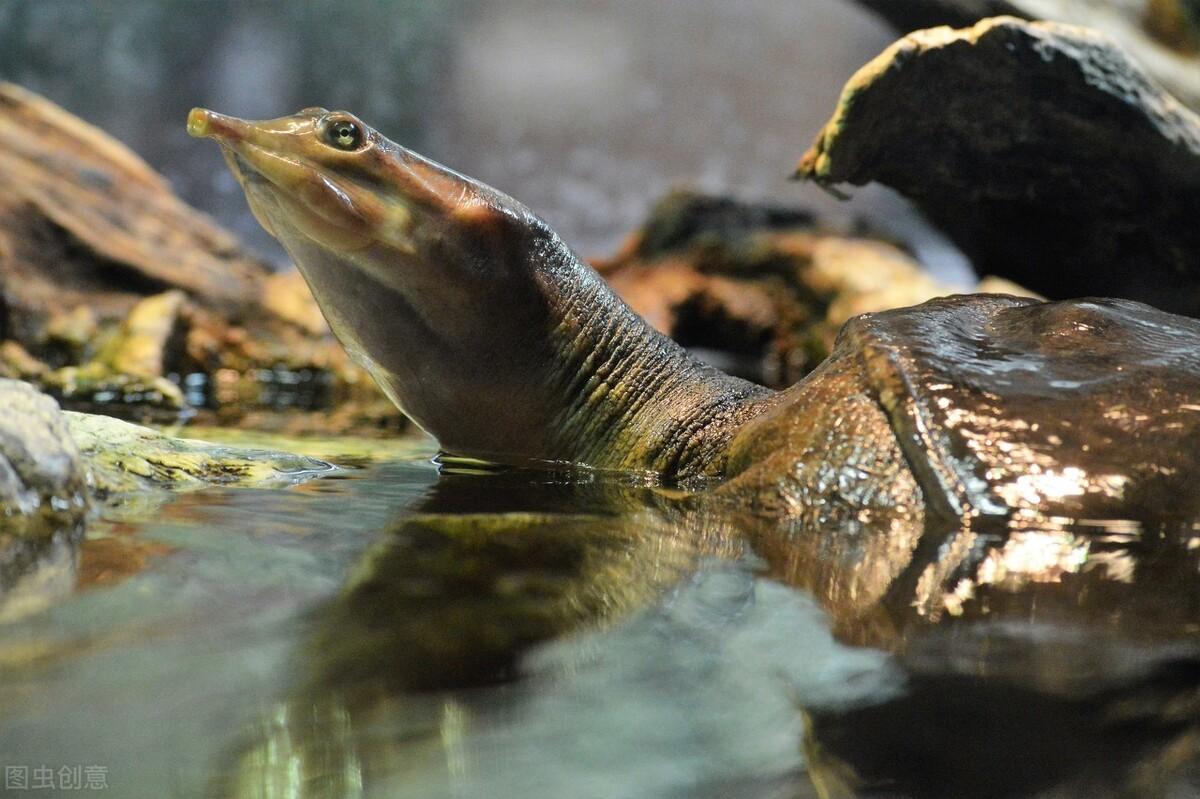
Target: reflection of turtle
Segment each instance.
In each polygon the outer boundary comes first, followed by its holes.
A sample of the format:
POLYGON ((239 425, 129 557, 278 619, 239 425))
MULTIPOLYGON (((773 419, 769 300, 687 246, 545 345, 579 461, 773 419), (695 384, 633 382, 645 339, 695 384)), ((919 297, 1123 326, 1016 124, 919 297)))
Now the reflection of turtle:
POLYGON ((602 468, 654 471, 673 479, 708 477, 728 480, 716 493, 765 510, 822 522, 874 514, 909 518, 1128 519, 1189 518, 1200 514, 1197 453, 1200 442, 1200 323, 1127 302, 1107 300, 1049 303, 987 295, 952 298, 853 320, 843 329, 835 354, 811 376, 787 391, 775 393, 712 370, 645 325, 538 219, 512 199, 397 146, 346 113, 311 109, 278 120, 250 123, 199 110, 190 117, 190 131, 219 141, 257 216, 293 255, 338 336, 396 402, 451 453, 505 462, 570 461, 602 468))

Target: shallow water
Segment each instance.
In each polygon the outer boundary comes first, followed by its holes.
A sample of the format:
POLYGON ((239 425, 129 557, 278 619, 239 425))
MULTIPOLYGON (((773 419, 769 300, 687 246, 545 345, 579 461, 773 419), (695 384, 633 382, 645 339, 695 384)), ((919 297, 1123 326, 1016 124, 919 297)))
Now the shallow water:
POLYGON ((52 768, 58 789, 30 793, 72 795, 70 767, 89 766, 115 796, 358 797, 787 797, 864 795, 1100 795, 1120 787, 1145 796, 1175 781, 1174 796, 1192 795, 1187 773, 1167 781, 1193 749, 1188 701, 1196 681, 1189 651, 1176 640, 1154 650, 1089 628, 1024 620, 962 628, 957 635, 881 636, 878 649, 842 644, 815 598, 767 576, 780 573, 755 553, 746 520, 685 509, 678 496, 633 479, 578 472, 438 470, 420 442, 388 460, 286 489, 215 489, 176 496, 148 517, 145 509, 110 508, 88 533, 70 594, 0 626, 0 752, 7 767, 52 768))

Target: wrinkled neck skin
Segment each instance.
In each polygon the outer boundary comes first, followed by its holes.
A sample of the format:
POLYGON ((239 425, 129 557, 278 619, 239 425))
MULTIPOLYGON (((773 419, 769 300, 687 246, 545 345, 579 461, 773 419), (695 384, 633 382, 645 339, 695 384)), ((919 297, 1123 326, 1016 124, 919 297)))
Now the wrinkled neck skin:
POLYGON ((368 370, 387 395, 450 454, 502 463, 567 462, 605 469, 654 471, 672 478, 722 474, 725 448, 738 426, 757 412, 772 392, 705 366, 631 312, 591 267, 581 262, 546 224, 513 199, 387 141, 375 150, 373 172, 325 169, 303 179, 272 177, 270 160, 257 172, 249 160, 265 156, 248 148, 229 158, 259 219, 281 241, 307 280, 332 329, 354 359, 368 370), (316 207, 351 216, 316 217, 306 209, 316 207))
POLYGON ((547 337, 554 355, 543 378, 551 395, 558 399, 554 417, 548 421, 547 453, 551 459, 569 460, 604 468, 649 470, 676 478, 723 475, 725 463, 724 453, 734 433, 747 420, 761 411, 773 392, 725 374, 698 361, 677 344, 656 331, 619 299, 592 268, 580 262, 553 233, 543 228, 546 238, 531 252, 542 261, 537 265, 552 314, 553 327, 547 337))

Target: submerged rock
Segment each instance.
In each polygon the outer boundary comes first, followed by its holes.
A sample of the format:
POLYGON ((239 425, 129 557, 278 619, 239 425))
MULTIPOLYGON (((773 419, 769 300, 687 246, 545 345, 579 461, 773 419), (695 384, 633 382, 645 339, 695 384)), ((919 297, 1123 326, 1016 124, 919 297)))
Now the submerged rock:
POLYGON ((939 28, 909 34, 863 68, 847 84, 834 115, 800 163, 798 174, 828 186, 878 181, 907 195, 966 252, 979 271, 1007 277, 1051 298, 1109 296, 1136 299, 1173 312, 1200 316, 1200 230, 1194 223, 1194 209, 1200 206, 1200 119, 1163 90, 1107 38, 1082 28, 1001 18, 987 20, 965 31, 939 28))

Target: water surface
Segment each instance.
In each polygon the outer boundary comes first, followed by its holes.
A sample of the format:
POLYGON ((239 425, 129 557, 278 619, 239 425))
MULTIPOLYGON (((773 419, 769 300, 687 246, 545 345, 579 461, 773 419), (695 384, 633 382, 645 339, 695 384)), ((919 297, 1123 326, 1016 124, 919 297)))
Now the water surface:
POLYGON ((29 610, 0 627, 0 747, 6 766, 100 766, 113 795, 277 797, 768 797, 1006 795, 1095 796, 1112 788, 1173 782, 1185 797, 1191 722, 1183 708, 1196 678, 1178 641, 1157 651, 1081 626, 1023 620, 967 626, 948 637, 926 623, 918 636, 882 634, 875 648, 841 642, 818 599, 792 587, 746 519, 703 511, 640 479, 583 472, 437 469, 424 442, 380 462, 286 489, 212 489, 176 496, 158 508, 107 508, 83 547, 74 590, 45 608, 29 610))

